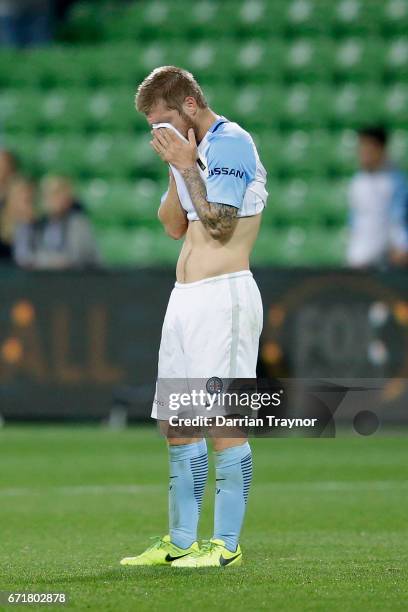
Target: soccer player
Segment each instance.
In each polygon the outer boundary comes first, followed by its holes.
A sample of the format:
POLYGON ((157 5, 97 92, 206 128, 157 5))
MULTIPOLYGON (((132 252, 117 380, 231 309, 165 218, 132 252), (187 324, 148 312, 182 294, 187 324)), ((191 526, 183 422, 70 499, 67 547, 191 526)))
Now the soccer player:
MULTIPOLYGON (((159 207, 159 218, 169 236, 175 239, 184 239, 177 265, 177 281, 171 294, 163 325, 158 366, 158 379, 256 378, 256 365, 263 315, 261 296, 249 267, 249 257, 260 226, 262 211, 266 203, 266 174, 251 136, 237 124, 215 113, 207 104, 203 92, 191 73, 174 66, 156 68, 140 85, 136 97, 137 111, 144 113, 150 125, 165 123, 171 126, 152 130, 152 147, 170 167, 169 187, 159 207)), ((236 437, 212 437, 212 444, 215 452, 216 484, 214 530, 213 537, 199 546, 197 542, 197 527, 208 470, 207 446, 205 438, 178 436, 168 435, 170 471, 169 510, 169 533, 140 555, 123 559, 121 565, 170 565, 178 567, 238 566, 243 561, 239 541, 252 475, 251 449, 245 435, 241 433, 236 437)), ((156 396, 151 417, 161 419, 156 396)))

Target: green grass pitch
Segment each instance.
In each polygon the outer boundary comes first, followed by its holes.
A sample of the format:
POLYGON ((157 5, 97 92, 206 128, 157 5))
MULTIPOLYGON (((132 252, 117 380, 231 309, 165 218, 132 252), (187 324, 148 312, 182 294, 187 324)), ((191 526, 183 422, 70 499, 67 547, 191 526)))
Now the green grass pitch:
MULTIPOLYGON (((0 429, 0 591, 67 592, 70 609, 123 611, 132 610, 240 610, 337 611, 408 610, 408 442, 406 437, 381 435, 364 438, 352 435, 333 439, 253 439, 255 475, 241 542, 244 553, 244 566, 235 569, 177 570, 166 568, 122 568, 118 564, 121 557, 140 551, 149 544, 149 536, 165 534, 167 527, 167 455, 164 443, 153 428, 143 426, 115 432, 95 427, 12 427, 0 429)), ((214 474, 207 487, 199 537, 211 537, 214 474)))

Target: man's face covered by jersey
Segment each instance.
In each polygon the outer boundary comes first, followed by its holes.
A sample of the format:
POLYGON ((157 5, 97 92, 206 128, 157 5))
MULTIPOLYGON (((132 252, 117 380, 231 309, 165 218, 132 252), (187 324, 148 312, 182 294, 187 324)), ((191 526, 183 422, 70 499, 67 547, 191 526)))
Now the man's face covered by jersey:
POLYGON ((194 121, 184 110, 170 109, 167 106, 161 99, 152 108, 147 117, 149 124, 164 123, 169 123, 181 133, 186 139, 188 136, 188 130, 192 127, 196 133, 196 125, 194 121))

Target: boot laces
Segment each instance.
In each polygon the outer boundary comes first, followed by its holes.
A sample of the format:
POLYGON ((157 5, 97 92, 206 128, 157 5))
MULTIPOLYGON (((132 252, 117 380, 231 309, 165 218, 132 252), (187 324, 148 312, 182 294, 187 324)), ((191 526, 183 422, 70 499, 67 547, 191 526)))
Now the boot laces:
POLYGON ((197 557, 209 554, 211 554, 219 545, 211 540, 203 540, 199 550, 192 555, 195 557, 197 557))

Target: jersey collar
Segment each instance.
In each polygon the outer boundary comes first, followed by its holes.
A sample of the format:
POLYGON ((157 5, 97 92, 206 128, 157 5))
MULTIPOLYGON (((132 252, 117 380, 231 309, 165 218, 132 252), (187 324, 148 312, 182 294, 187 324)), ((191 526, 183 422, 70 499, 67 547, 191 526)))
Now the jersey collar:
POLYGON ((216 120, 210 127, 208 131, 208 133, 214 133, 218 128, 221 124, 228 122, 228 120, 223 116, 219 116, 216 120))

